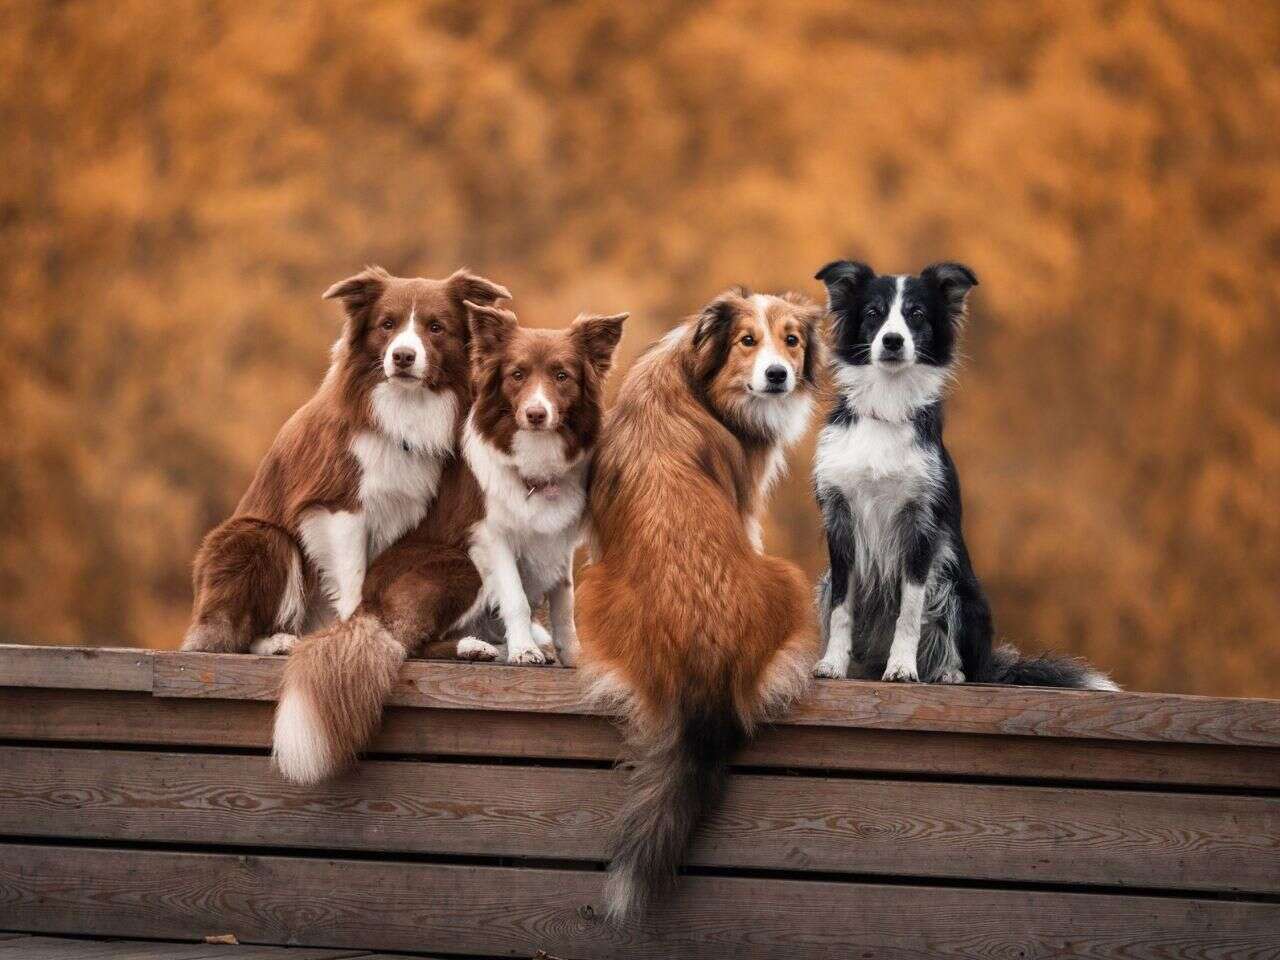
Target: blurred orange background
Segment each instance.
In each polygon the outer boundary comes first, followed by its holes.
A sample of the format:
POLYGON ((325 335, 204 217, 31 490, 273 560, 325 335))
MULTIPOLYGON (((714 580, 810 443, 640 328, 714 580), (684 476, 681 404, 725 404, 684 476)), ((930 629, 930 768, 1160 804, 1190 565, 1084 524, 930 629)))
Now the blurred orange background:
MULTIPOLYGON (((842 255, 897 273, 942 258, 966 261, 981 277, 947 434, 965 485, 968 536, 1004 636, 1026 647, 1084 654, 1133 688, 1280 697, 1280 323, 1280 6, 1267 2, 860 2, 438 3, 18 2, 0 4, 0 417, 0 640, 176 647, 190 607, 189 564, 200 535, 231 510, 277 428, 319 382, 339 320, 319 292, 370 261, 400 273, 442 276, 462 263, 510 286, 526 321, 560 325, 580 310, 632 311, 621 368, 652 339, 730 282, 821 295, 814 269, 842 255)), ((811 443, 804 444, 773 507, 768 544, 817 574, 825 559, 808 483, 811 443)))

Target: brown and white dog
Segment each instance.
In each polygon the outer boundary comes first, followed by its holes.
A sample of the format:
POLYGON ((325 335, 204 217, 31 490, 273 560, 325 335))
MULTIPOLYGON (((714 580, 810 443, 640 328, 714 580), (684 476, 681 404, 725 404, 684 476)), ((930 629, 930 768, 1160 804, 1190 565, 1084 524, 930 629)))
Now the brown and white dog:
POLYGON ((616 836, 606 898, 610 914, 619 918, 639 909, 672 879, 693 828, 718 795, 728 761, 761 720, 778 712, 805 688, 817 647, 809 587, 799 569, 782 560, 762 555, 760 516, 768 492, 783 470, 786 449, 802 435, 810 419, 816 373, 820 368, 819 309, 797 295, 767 296, 736 289, 715 298, 699 315, 669 333, 629 371, 602 433, 589 490, 594 563, 583 571, 577 596, 582 668, 594 694, 623 712, 637 761, 616 836))
POLYGON ((458 642, 457 655, 473 659, 497 659, 496 645, 506 641, 508 664, 546 664, 550 658, 545 630, 531 619, 531 612, 547 599, 555 654, 562 665, 573 666, 578 649, 574 621, 573 556, 583 533, 588 469, 603 417, 602 387, 628 314, 578 317, 567 330, 545 330, 520 327, 513 312, 470 302, 475 398, 463 435, 462 452, 484 495, 484 517, 472 526, 470 555, 481 575, 483 586, 473 615, 459 627, 469 635, 458 642))
POLYGON ((331 287, 323 298, 341 300, 346 313, 343 331, 333 348, 331 365, 317 393, 285 423, 232 517, 207 534, 194 561, 194 614, 182 648, 214 652, 284 652, 297 634, 335 617, 344 622, 359 605, 368 563, 419 523, 435 498, 445 463, 455 450, 458 428, 469 402, 468 323, 464 301, 487 303, 511 296, 504 287, 462 270, 443 280, 396 278, 376 266, 331 287))

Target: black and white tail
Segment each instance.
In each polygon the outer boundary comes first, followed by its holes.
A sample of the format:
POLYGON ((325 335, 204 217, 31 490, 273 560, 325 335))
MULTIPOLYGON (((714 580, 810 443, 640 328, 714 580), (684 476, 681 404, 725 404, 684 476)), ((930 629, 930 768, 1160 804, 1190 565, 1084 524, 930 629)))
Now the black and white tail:
POLYGON ((1001 645, 993 649, 976 681, 985 683, 1110 691, 1117 691, 1121 689, 1107 674, 1095 669, 1082 659, 1050 655, 1025 657, 1011 645, 1001 645))

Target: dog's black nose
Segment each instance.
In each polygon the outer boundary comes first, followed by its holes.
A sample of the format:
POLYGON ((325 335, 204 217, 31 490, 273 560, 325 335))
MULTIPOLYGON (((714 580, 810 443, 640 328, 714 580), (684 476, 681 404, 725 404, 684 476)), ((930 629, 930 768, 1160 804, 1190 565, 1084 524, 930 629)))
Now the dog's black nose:
POLYGON ((885 352, 894 353, 900 352, 904 344, 904 337, 896 333, 887 333, 882 338, 882 346, 885 352))
POLYGON ((416 359, 416 352, 412 349, 404 348, 400 348, 393 351, 392 357, 394 365, 400 369, 407 369, 413 366, 416 359))
POLYGON ((786 382, 788 375, 787 369, 783 366, 778 364, 774 364, 769 366, 765 371, 765 377, 768 383, 772 385, 779 385, 786 382))

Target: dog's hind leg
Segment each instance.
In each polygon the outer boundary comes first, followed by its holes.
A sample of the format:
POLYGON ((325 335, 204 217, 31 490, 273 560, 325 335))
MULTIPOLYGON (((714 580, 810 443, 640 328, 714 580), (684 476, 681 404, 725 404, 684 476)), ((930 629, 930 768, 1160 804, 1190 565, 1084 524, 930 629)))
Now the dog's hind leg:
POLYGON ((282 629, 295 629, 304 605, 301 561, 294 541, 284 530, 264 521, 234 517, 213 530, 205 539, 196 558, 194 572, 195 610, 181 649, 204 652, 247 652, 253 641, 282 629))

